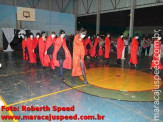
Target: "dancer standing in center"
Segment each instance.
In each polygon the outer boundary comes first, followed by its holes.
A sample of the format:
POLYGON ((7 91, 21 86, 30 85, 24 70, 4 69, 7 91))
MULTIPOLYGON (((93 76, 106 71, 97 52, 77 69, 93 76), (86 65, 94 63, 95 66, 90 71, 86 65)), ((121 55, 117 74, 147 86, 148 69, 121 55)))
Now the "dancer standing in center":
POLYGON ((84 63, 85 49, 83 44, 83 40, 86 35, 87 31, 85 29, 81 29, 78 34, 75 35, 73 49, 73 65, 72 74, 71 74, 73 78, 73 82, 74 81, 74 77, 76 76, 80 76, 83 75, 84 81, 84 83, 88 85, 88 82, 86 78, 86 68, 84 63))

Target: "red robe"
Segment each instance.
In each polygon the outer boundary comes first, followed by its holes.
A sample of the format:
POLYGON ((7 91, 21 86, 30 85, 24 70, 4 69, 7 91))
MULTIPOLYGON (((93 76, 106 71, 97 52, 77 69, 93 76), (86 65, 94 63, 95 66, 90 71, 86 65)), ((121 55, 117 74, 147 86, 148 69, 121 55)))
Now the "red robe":
POLYGON ((33 50, 34 50, 34 46, 33 43, 34 39, 32 40, 29 38, 27 38, 27 46, 29 57, 30 64, 31 63, 36 63, 36 55, 33 50))
POLYGON ((122 38, 120 36, 117 41, 117 59, 121 59, 122 58, 122 54, 124 47, 124 42, 122 38))
POLYGON ((159 69, 163 69, 163 67, 160 61, 160 59, 157 58, 159 55, 162 55, 160 54, 161 53, 161 42, 160 41, 158 41, 158 39, 156 39, 154 40, 154 46, 153 46, 153 60, 152 59, 151 68, 156 68, 154 67, 155 66, 157 65, 157 68, 159 66, 159 69), (158 53, 154 54, 154 50, 157 50, 158 53), (156 55, 157 57, 154 56, 154 55, 156 55), (157 62, 159 60, 159 62, 157 62), (159 50, 159 53, 158 50, 159 50), (159 63, 159 64, 158 64, 159 63), (157 65, 158 64, 158 65, 157 65))
MULTIPOLYGON (((82 72, 81 66, 80 63, 80 59, 83 63, 84 64, 84 61, 85 51, 83 42, 84 41, 79 39, 79 34, 76 34, 74 39, 73 48, 73 63, 72 74, 70 75, 75 76, 79 76, 83 75, 82 72)), ((86 73, 86 70, 85 65, 84 65, 85 71, 86 73)))
POLYGON ((93 47, 91 40, 92 39, 87 38, 85 41, 84 45, 85 49, 85 55, 88 55, 88 51, 87 46, 89 43, 90 47, 89 53, 90 55, 93 47))
POLYGON ((26 55, 25 54, 25 49, 27 46, 27 41, 23 40, 22 42, 22 46, 23 56, 23 60, 28 60, 28 56, 26 55))
POLYGON ((101 46, 99 47, 98 56, 103 56, 103 51, 101 46))
POLYGON ((53 56, 53 61, 55 62, 53 62, 55 66, 59 67, 60 65, 58 60, 57 59, 57 54, 61 46, 63 46, 63 48, 65 52, 65 59, 63 63, 63 68, 67 69, 71 69, 72 65, 71 60, 71 55, 67 47, 66 43, 66 39, 64 38, 63 37, 63 42, 62 44, 61 37, 59 37, 56 39, 55 46, 53 56))
MULTIPOLYGON (((55 47, 55 43, 57 38, 52 39, 51 35, 49 35, 46 41, 45 53, 47 51, 49 47, 53 44, 54 48, 55 47)), ((55 69, 55 66, 53 58, 54 59, 53 57, 50 62, 50 67, 53 69, 55 69)), ((54 50, 53 53, 52 55, 54 55, 54 50)))
POLYGON ((133 64, 138 64, 137 58, 138 44, 138 40, 134 38, 133 37, 131 44, 130 58, 129 62, 133 64))
POLYGON ((95 57, 96 53, 96 47, 99 43, 100 42, 98 37, 97 39, 96 37, 94 45, 92 49, 91 54, 90 56, 93 57, 95 57))
POLYGON ((110 50, 110 38, 109 37, 105 37, 105 58, 109 58, 110 50))
POLYGON ((34 50, 37 46, 39 41, 40 40, 35 37, 33 42, 34 50))
POLYGON ((43 67, 48 67, 50 63, 50 59, 48 55, 45 55, 45 54, 46 40, 44 43, 42 36, 39 40, 39 55, 41 63, 43 67))

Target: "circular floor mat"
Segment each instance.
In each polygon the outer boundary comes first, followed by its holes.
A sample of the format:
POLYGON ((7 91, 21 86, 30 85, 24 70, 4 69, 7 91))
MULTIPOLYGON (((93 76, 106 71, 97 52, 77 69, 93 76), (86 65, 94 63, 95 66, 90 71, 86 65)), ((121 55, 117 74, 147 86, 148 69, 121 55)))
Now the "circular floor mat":
MULTIPOLYGON (((154 80, 153 82, 154 75, 140 71, 136 70, 127 69, 121 68, 102 67, 98 68, 92 68, 87 70, 87 76, 88 82, 92 85, 88 86, 85 85, 83 86, 75 89, 81 92, 92 95, 105 98, 120 100, 131 101, 154 101, 154 93, 152 89, 154 89, 154 80)), ((75 83, 70 82, 72 81, 71 77, 71 73, 72 72, 69 71, 65 72, 66 81, 65 82, 68 86, 73 87, 83 85, 82 77, 75 77, 74 82, 75 83)), ((160 94, 160 99, 162 102, 163 98, 163 94, 160 94)), ((163 83, 161 80, 160 83, 160 87, 161 87, 163 83)), ((159 89, 163 91, 163 87, 159 89)))
MULTIPOLYGON (((146 73, 139 70, 124 69, 120 68, 110 67, 102 67, 98 68, 92 68, 88 70, 87 71, 87 79, 90 84, 94 86, 106 89, 118 90, 123 91, 143 91, 152 90, 156 88, 156 87, 154 84, 154 75, 152 74, 146 73)), ((163 84, 163 82, 161 81, 159 81, 159 86, 160 88, 163 84)), ((83 77, 79 77, 82 79, 83 81, 83 77)))

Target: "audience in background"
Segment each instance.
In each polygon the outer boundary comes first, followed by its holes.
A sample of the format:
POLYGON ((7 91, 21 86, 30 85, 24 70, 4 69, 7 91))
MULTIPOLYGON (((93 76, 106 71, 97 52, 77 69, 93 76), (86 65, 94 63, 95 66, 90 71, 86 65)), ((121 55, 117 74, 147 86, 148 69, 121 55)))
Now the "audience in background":
POLYGON ((144 56, 145 56, 145 52, 147 48, 147 37, 144 37, 142 41, 142 51, 141 55, 144 56))
POLYGON ((150 38, 148 36, 147 41, 147 56, 149 56, 150 48, 151 48, 151 44, 152 42, 150 38))

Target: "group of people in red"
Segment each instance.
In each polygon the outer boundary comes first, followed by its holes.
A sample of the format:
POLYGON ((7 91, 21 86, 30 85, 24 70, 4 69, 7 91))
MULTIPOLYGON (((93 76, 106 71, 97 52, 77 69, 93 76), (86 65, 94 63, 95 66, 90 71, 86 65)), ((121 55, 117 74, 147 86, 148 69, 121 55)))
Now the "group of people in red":
POLYGON ((43 67, 51 67, 52 70, 55 70, 55 67, 59 67, 59 76, 64 82, 63 68, 68 69, 72 69, 72 74, 73 80, 75 76, 79 76, 83 75, 85 84, 89 85, 87 80, 86 77, 86 70, 84 62, 85 50, 83 43, 83 40, 86 35, 87 31, 85 29, 81 29, 78 34, 75 35, 73 49, 73 61, 69 50, 66 44, 65 33, 65 31, 64 30, 60 30, 60 32, 58 38, 56 34, 53 30, 50 35, 46 38, 46 33, 44 32, 40 33, 42 34, 37 33, 35 38, 32 33, 30 33, 28 38, 25 34, 25 37, 23 41, 22 40, 23 59, 27 61, 31 64, 34 64, 39 62, 38 58, 39 59, 43 67))
MULTIPOLYGON (((103 52, 102 47, 100 44, 100 42, 99 35, 97 35, 94 41, 94 46, 91 42, 90 36, 88 36, 88 38, 84 41, 83 42, 85 49, 85 55, 90 55, 91 57, 102 56, 103 56, 103 52)), ((131 63, 134 64, 134 67, 137 67, 138 62, 137 57, 139 43, 138 38, 139 40, 139 35, 137 34, 135 34, 131 41, 130 52, 130 58, 128 63, 130 67, 131 63)), ((123 33, 121 33, 118 38, 117 41, 117 64, 121 64, 121 61, 124 49, 125 49, 124 38, 123 40, 124 36, 123 33)), ((104 55, 105 59, 109 60, 110 49, 111 45, 110 47, 111 42, 110 37, 110 33, 107 33, 106 37, 105 38, 105 50, 104 55)), ((160 60, 161 60, 161 37, 158 37, 154 39, 154 45, 156 41, 157 43, 158 41, 157 46, 154 46, 154 48, 153 53, 155 49, 155 48, 159 47, 159 54, 158 52, 159 60, 159 69, 163 69, 163 65, 162 67, 160 60)), ((153 59, 152 61, 151 68, 154 68, 154 64, 156 59, 155 55, 153 55, 153 59)))
MULTIPOLYGON (((99 35, 97 35, 96 39, 95 37, 94 46, 91 42, 90 37, 89 35, 88 38, 83 42, 85 47, 85 55, 90 55, 92 57, 99 56, 103 56, 103 52, 102 47, 100 44, 100 42, 99 35), (90 48, 87 48, 87 47, 89 44, 90 48), (90 49, 89 51, 87 50, 90 49)), ((139 38, 138 35, 135 35, 132 40, 131 47, 131 57, 130 55, 129 66, 131 62, 132 63, 136 66, 138 64, 137 57, 138 45, 138 41, 137 39, 139 38)), ((123 37, 124 37, 123 33, 121 33, 118 38, 117 41, 117 64, 121 64, 121 60, 123 51, 125 47, 123 37)), ((110 37, 110 33, 107 33, 107 34, 105 38, 105 51, 104 55, 105 59, 107 59, 108 60, 110 56, 109 57, 110 53, 110 49, 111 51, 110 46, 111 42, 110 37)))
MULTIPOLYGON (((88 56, 95 58, 93 57, 98 57, 103 56, 104 50, 103 52, 102 45, 100 42, 100 37, 97 33, 96 39, 95 37, 93 45, 90 37, 89 35, 84 41, 83 39, 83 43, 85 51, 85 55, 87 56, 90 55, 88 56)), ((110 49, 110 40, 109 36, 110 38, 110 33, 107 33, 107 36, 105 38, 105 52, 104 57, 107 59, 109 59, 110 49)))
MULTIPOLYGON (((91 57, 96 57, 103 56, 103 54, 106 59, 109 59, 111 43, 110 37, 110 33, 107 33, 106 37, 105 38, 105 52, 103 53, 103 50, 100 41, 99 35, 97 35, 95 39, 93 44, 92 44, 90 36, 89 36, 84 40, 86 36, 87 31, 85 29, 81 29, 75 36, 74 38, 73 45, 73 60, 71 54, 66 44, 65 34, 65 30, 61 30, 58 37, 57 37, 55 32, 53 30, 50 35, 46 38, 46 33, 42 31, 41 35, 37 32, 36 37, 31 33, 28 38, 26 35, 24 39, 22 42, 23 55, 23 59, 28 61, 29 63, 34 64, 40 61, 43 67, 50 67, 54 71, 55 67, 59 67, 59 75, 62 80, 66 80, 64 78, 63 72, 63 68, 68 69, 72 69, 72 74, 71 72, 72 77, 79 76, 83 75, 85 84, 89 85, 87 80, 86 77, 86 69, 84 61, 84 57, 88 55, 91 57)), ((138 39, 139 37, 136 33, 132 39, 131 44, 129 65, 132 63, 136 67, 138 63, 137 57, 138 47, 138 39)), ((120 64, 121 62, 122 54, 125 47, 123 38, 124 34, 120 34, 117 40, 117 63, 120 64)), ((154 44, 156 41, 159 42, 157 45, 161 51, 161 37, 159 37, 154 39, 154 44)), ((154 68, 154 60, 156 60, 154 56, 153 55, 153 59, 152 63, 151 68, 154 68)), ((162 69, 162 67, 161 63, 159 63, 160 69, 162 69)), ((159 52, 159 57, 161 54, 161 52, 159 52)), ((156 48, 155 46, 154 49, 156 48)))

